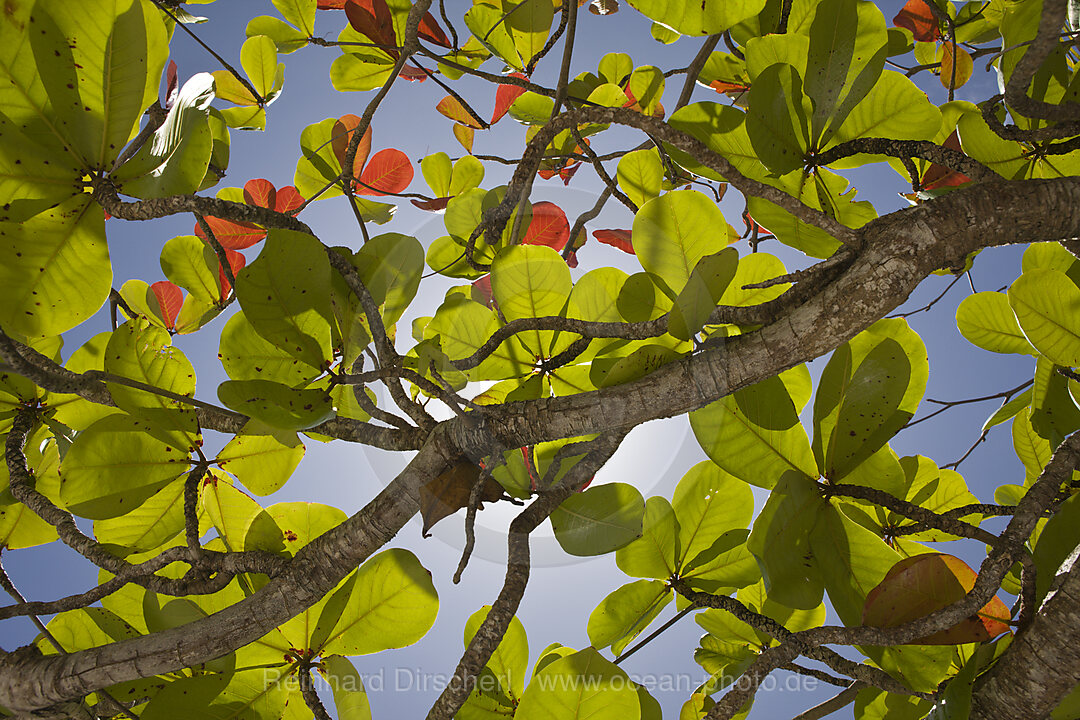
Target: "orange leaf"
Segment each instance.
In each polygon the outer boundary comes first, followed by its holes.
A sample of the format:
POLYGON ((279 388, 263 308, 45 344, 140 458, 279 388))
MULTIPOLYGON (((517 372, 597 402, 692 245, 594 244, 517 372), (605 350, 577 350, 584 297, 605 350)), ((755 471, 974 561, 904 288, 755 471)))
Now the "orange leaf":
POLYGON ((943 86, 947 89, 956 89, 964 85, 972 76, 974 67, 972 57, 963 47, 957 46, 955 59, 953 53, 953 46, 951 42, 942 43, 942 58, 940 72, 940 79, 943 86))
MULTIPOLYGON (((344 168, 347 147, 351 139, 353 133, 359 125, 361 118, 352 114, 347 114, 338 119, 333 128, 331 138, 332 151, 340 166, 344 168)), ((371 146, 372 129, 370 123, 364 134, 360 139, 353 166, 353 178, 358 177, 369 155, 371 146)))
POLYGON ((436 105, 436 109, 439 113, 464 126, 475 129, 482 129, 484 126, 480 121, 469 113, 458 99, 449 95, 444 98, 436 105))
POLYGON ((925 42, 933 41, 941 37, 937 20, 928 4, 928 0, 909 0, 893 19, 894 26, 910 29, 916 41, 925 42))
POLYGON ((421 68, 410 66, 403 66, 398 74, 406 80, 413 81, 424 82, 428 76, 426 72, 421 68))
MULTIPOLYGON (((205 219, 218 242, 227 249, 238 250, 247 248, 262 240, 266 235, 266 230, 254 224, 245 222, 238 222, 207 216, 205 219)), ((207 238, 200 225, 196 224, 194 232, 199 237, 205 241, 207 238)))
POLYGON ((167 329, 175 329, 175 321, 184 301, 181 289, 170 281, 159 281, 152 284, 150 288, 158 302, 161 316, 167 329))
POLYGON ((473 128, 458 124, 453 125, 453 132, 456 138, 466 151, 471 154, 472 150, 475 132, 473 128))
POLYGON ((270 181, 263 179, 254 179, 248 181, 245 185, 243 191, 245 202, 249 205, 271 209, 275 209, 276 199, 276 189, 270 181))
POLYGON ((385 0, 347 0, 344 8, 350 24, 356 31, 366 36, 374 43, 390 46, 396 46, 397 42, 391 12, 385 0))
MULTIPOLYGON (((512 104, 516 99, 526 92, 525 88, 516 85, 501 83, 497 89, 495 106, 490 123, 493 125, 505 115, 512 104)), ((524 79, 528 79, 521 73, 511 73, 510 76, 524 79)))
POLYGON ((400 193, 411 183, 414 173, 411 163, 406 155, 398 149, 385 149, 376 153, 364 169, 359 179, 355 193, 365 195, 383 195, 400 193))
MULTIPOLYGON (((955 187, 971 181, 969 177, 959 172, 935 163, 930 166, 924 174, 920 185, 922 190, 933 190, 946 187, 955 187)), ((943 146, 957 151, 962 151, 957 131, 955 129, 943 144, 943 146)))
POLYGON ((600 242, 611 246, 630 254, 636 254, 632 244, 630 230, 614 229, 605 229, 593 231, 594 238, 600 242))
POLYGON ((536 203, 532 206, 532 220, 526 231, 522 244, 529 245, 544 245, 559 251, 563 249, 569 239, 570 227, 565 213, 554 203, 544 201, 536 203))
POLYGON ((276 202, 274 208, 277 212, 286 213, 290 213, 301 206, 305 200, 299 193, 295 187, 290 185, 284 187, 277 191, 276 202))
MULTIPOLYGON (((428 537, 430 528, 440 520, 451 515, 461 508, 467 507, 472 488, 480 477, 480 467, 468 461, 462 461, 420 487, 420 511, 423 519, 422 536, 428 537)), ((480 502, 495 502, 504 496, 503 487, 489 476, 484 479, 480 497, 480 502)))
POLYGON ((325 10, 328 9, 344 9, 347 0, 318 0, 317 5, 317 9, 325 10))
MULTIPOLYGON (((246 264, 246 257, 240 253, 229 249, 225 249, 225 253, 232 271, 234 278, 246 264)), ((223 301, 229 294, 232 288, 224 271, 219 262, 219 285, 221 292, 220 299, 223 301)))
POLYGON ((444 32, 430 12, 427 12, 419 23, 418 32, 419 37, 446 48, 451 48, 452 44, 444 32))
MULTIPOLYGON (((975 584, 977 573, 958 557, 940 553, 928 553, 903 559, 893 566, 878 586, 871 590, 866 599, 863 616, 863 624, 876 627, 893 627, 919 618, 946 607, 963 598, 975 584)), ((975 614, 951 627, 914 641, 910 644, 937 645, 948 645, 987 641, 1009 630, 1010 612, 1001 600, 995 596, 975 614)))

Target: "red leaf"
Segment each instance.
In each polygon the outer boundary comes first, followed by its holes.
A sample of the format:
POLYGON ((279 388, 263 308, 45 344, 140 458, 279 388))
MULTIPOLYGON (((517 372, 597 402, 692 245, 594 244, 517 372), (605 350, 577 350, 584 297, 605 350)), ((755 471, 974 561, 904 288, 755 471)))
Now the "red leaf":
POLYGON ((429 12, 424 15, 419 24, 418 31, 419 37, 446 48, 452 48, 452 44, 433 16, 429 12))
POLYGON ((495 305, 491 283, 491 276, 488 274, 476 280, 471 285, 471 296, 473 300, 491 308, 495 305))
POLYGON ((574 268, 578 267, 577 252, 573 251, 566 259, 566 262, 569 268, 574 268))
MULTIPOLYGON (((924 174, 920 184, 922 190, 932 190, 947 187, 955 187, 971 181, 969 177, 952 169, 933 163, 924 174)), ((955 129, 942 145, 957 151, 962 151, 957 131, 955 129)))
MULTIPOLYGON (((241 253, 226 249, 225 253, 234 277, 235 277, 246 264, 246 258, 241 253)), ((221 289, 221 300, 225 300, 232 288, 219 262, 219 285, 221 289)))
POLYGON ((472 116, 465 108, 460 101, 449 95, 444 98, 436 105, 436 109, 439 113, 464 126, 475 129, 482 129, 483 125, 478 119, 472 116))
MULTIPOLYGON (((266 231, 262 228, 251 223, 230 221, 208 216, 205 219, 218 242, 227 249, 238 250, 247 248, 262 240, 266 235, 266 231)), ((206 242, 207 238, 200 225, 196 224, 194 233, 206 242)))
POLYGON ((631 241, 631 231, 619 229, 605 229, 593 231, 594 238, 600 242, 611 246, 630 254, 636 254, 631 241))
POLYGON ((580 168, 582 164, 576 162, 565 166, 557 173, 566 187, 572 178, 580 168))
POLYGON ((934 41, 940 37, 940 32, 937 20, 928 4, 927 0, 909 0, 893 19, 894 26, 910 29, 916 41, 925 42, 934 41))
MULTIPOLYGON (((352 114, 347 114, 338 119, 332 130, 331 143, 333 153, 340 166, 344 168, 347 147, 355 130, 359 125, 361 118, 352 114)), ((358 178, 370 152, 372 132, 371 124, 360 139, 353 166, 353 176, 358 178)))
POLYGON ((434 211, 442 210, 446 208, 452 196, 436 198, 430 200, 419 200, 415 199, 411 200, 412 204, 418 208, 423 210, 434 211))
MULTIPOLYGON (((948 606, 964 597, 975 584, 977 573, 959 558, 941 553, 928 553, 903 559, 896 563, 881 582, 867 595, 863 616, 863 624, 876 627, 892 627, 917 619, 948 606)), ((975 614, 951 627, 915 641, 910 644, 947 645, 986 641, 1009 631, 1010 612, 1001 600, 995 596, 975 614)))
POLYGON ((249 181, 244 185, 243 193, 246 204, 271 209, 275 209, 276 199, 276 189, 270 181, 263 179, 254 179, 249 181))
POLYGON ((569 239, 570 227, 565 213, 555 204, 546 201, 535 203, 532 208, 533 216, 521 244, 532 245, 544 245, 559 251, 563 249, 569 239))
POLYGON ((411 183, 414 173, 411 163, 404 153, 396 149, 385 149, 376 153, 364 169, 359 179, 359 183, 356 189, 356 194, 369 195, 383 195, 400 193, 411 183))
POLYGON ((157 300, 160 307, 161 316, 167 329, 175 329, 175 321, 184 301, 181 289, 170 281, 159 281, 152 284, 150 288, 157 300))
POLYGON ((368 37, 374 43, 396 47, 397 43, 391 12, 385 0, 347 0, 344 8, 350 24, 356 31, 368 37))
POLYGON ((300 207, 305 201, 294 186, 289 185, 284 187, 277 191, 276 203, 274 208, 277 212, 286 213, 290 213, 300 207))
POLYGON ((178 89, 177 66, 173 60, 170 60, 166 73, 165 109, 167 110, 172 107, 178 95, 178 89))
POLYGON ((317 5, 317 9, 325 10, 332 9, 344 9, 347 0, 318 0, 317 5))
POLYGON ((426 72, 420 68, 409 66, 403 66, 399 74, 399 75, 407 80, 412 81, 424 82, 428 76, 426 72))
MULTIPOLYGON (((495 106, 490 123, 493 125, 505 115, 510 107, 516 99, 526 92, 525 88, 516 85, 501 83, 497 89, 495 106)), ((521 73, 511 73, 509 76, 524 79, 528 79, 521 73)))
POLYGON ((520 449, 525 467, 530 479, 530 489, 534 491, 537 489, 538 478, 533 468, 531 460, 532 449, 529 447, 522 447, 520 449))

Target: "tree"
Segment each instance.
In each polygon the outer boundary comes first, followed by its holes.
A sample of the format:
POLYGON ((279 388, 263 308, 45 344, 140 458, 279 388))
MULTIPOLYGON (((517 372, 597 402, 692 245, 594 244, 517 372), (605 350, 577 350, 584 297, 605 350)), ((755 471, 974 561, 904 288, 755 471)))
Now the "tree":
MULTIPOLYGON (((465 569, 481 504, 511 501, 524 506, 509 527, 505 586, 466 626, 467 649, 428 717, 659 717, 657 703, 601 650, 621 656, 672 599, 707 631, 694 655, 711 678, 687 699, 684 717, 728 718, 745 713, 766 675, 784 667, 845 686, 810 718, 854 702, 856 718, 1076 717, 1080 706, 1080 537, 1075 472, 1080 466, 1080 148, 1075 7, 1063 0, 909 1, 888 25, 880 8, 860 0, 628 0, 660 41, 695 48, 687 67, 665 71, 611 52, 592 73, 574 63, 579 6, 555 0, 477 0, 460 19, 428 0, 272 0, 279 15, 251 19, 237 68, 211 50, 221 69, 179 82, 168 52, 174 35, 197 35, 199 19, 171 0, 7 0, 0 26, 0 411, 8 482, 0 508, 0 545, 8 551, 60 540, 99 569, 100 585, 57 600, 26 600, 1 572, 13 601, 0 617, 53 615, 36 643, 0 657, 0 705, 19 717, 329 717, 311 673, 328 678, 339 718, 369 717, 363 683, 348 657, 415 643, 434 623, 437 583, 409 550, 383 547, 419 512, 425 529, 465 508, 465 569), (982 432, 1007 421, 1027 478, 980 504, 957 471, 920 456, 899 457, 888 443, 915 418, 930 372, 925 345, 902 317, 886 318, 932 273, 967 274, 982 248, 1029 243, 1008 292, 975 292, 958 307, 956 327, 981 350, 1034 357, 1033 379, 1008 392, 982 432), (204 195, 226 176, 231 132, 264 128, 284 82, 283 56, 309 44, 340 48, 329 74, 335 89, 368 93, 364 113, 316 121, 303 132, 293 187, 259 179, 204 195), (529 534, 548 518, 567 554, 611 554, 630 579, 589 617, 590 648, 548 647, 531 668, 517 611, 530 575, 529 534), (408 467, 352 517, 331 506, 256 502, 284 485, 304 455, 304 437, 412 453, 408 467), (630 483, 589 484, 634 426, 685 413, 710 461, 690 468, 671 498, 643 498, 630 483), (437 106, 467 153, 428 155, 419 165, 431 194, 416 193, 412 161, 396 148, 373 151, 377 112, 391 87, 407 80, 434 82, 448 94, 437 106), (165 281, 113 284, 105 220, 144 221, 190 212, 195 231, 159 243, 165 281), (612 197, 633 213, 631 229, 594 229, 593 238, 636 256, 641 272, 598 267, 572 275, 590 223, 612 197), (482 188, 486 167, 500 158, 472 155, 474 138, 508 115, 528 128, 508 185, 482 188), (536 176, 568 182, 589 166, 605 187, 594 208, 574 221, 533 189, 536 176), (880 216, 838 170, 858 167, 911 182, 910 207, 880 216), (228 379, 211 402, 172 335, 214 335, 228 379), (303 210, 335 196, 351 208, 364 241, 354 251, 306 225, 303 210), (373 233, 403 200, 442 216, 447 234, 437 238, 373 233), (420 288, 425 267, 457 283, 405 333, 398 325, 420 288), (977 105, 952 99, 987 55, 1005 90, 977 105), (61 334, 86 325, 108 300, 114 325, 64 357, 61 334), (750 254, 717 205, 726 190, 743 195, 750 254), (463 76, 485 81, 496 108, 489 121, 465 95, 463 76), (768 238, 803 253, 804 267, 791 271, 757 245, 768 238), (217 454, 203 450, 205 430, 231 438, 217 454), (538 64, 559 63, 555 84, 538 83, 538 64), (954 555, 984 548, 978 572, 954 555), (832 353, 815 383, 804 363, 832 353), (922 91, 940 81, 948 100, 938 106, 922 91), (770 490, 755 518, 750 485, 770 490), (856 663, 831 647, 855 647, 866 659, 856 663), (795 664, 801 655, 829 667, 829 673, 795 664), (825 596, 843 625, 825 625, 825 596), (1001 588, 1019 598, 1012 610, 996 595, 1001 588)), ((590 12, 612 13, 618 2, 593 0, 590 12)))

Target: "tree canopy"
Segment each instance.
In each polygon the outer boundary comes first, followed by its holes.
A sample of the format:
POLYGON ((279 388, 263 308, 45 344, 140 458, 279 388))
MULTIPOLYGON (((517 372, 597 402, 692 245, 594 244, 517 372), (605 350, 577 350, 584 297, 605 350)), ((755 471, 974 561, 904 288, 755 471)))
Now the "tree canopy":
POLYGON ((370 718, 362 676, 349 658, 413 645, 435 624, 441 583, 461 581, 474 546, 476 513, 492 503, 521 505, 506 529, 506 582, 464 626, 465 652, 427 717, 658 719, 659 703, 619 665, 671 604, 706 632, 691 653, 707 679, 686 696, 680 718, 744 718, 770 672, 787 669, 838 686, 836 697, 799 717, 818 717, 851 704, 857 719, 1080 717, 1080 433, 1080 92, 1078 4, 1061 0, 914 0, 887 10, 865 0, 545 0, 275 0, 248 23, 237 61, 200 40, 199 0, 5 0, 0 25, 0 431, 0 547, 5 557, 51 541, 66 544, 96 568, 99 584, 60 598, 25 598, 2 569, 0 583, 12 597, 0 619, 32 616, 42 631, 34 644, 0 654, 0 708, 19 718, 370 718), (979 435, 1007 422, 1024 477, 1002 477, 992 498, 977 498, 958 469, 918 455, 901 456, 889 445, 919 414, 934 357, 903 315, 891 315, 929 276, 970 274, 983 248, 1027 245, 1007 287, 969 294, 956 309, 955 329, 981 352, 1027 356, 1032 377, 989 398, 1002 401, 979 435), (530 577, 530 534, 547 520, 568 556, 611 555, 626 578, 586 619, 590 646, 532 649, 517 611, 530 577), (311 44, 328 56, 331 87, 357 96, 361 113, 325 118, 316 106, 299 139, 292 185, 227 175, 232 137, 265 128, 288 101, 286 56, 311 44), (312 443, 354 443, 409 455, 407 467, 352 516, 329 504, 261 501, 288 483, 312 443), (644 498, 633 477, 592 482, 635 426, 684 415, 708 460, 688 468, 671 495, 644 498), (460 144, 416 160, 379 137, 387 94, 424 81, 446 94, 429 112, 460 144), (638 65, 616 39, 595 68, 574 59, 583 14, 631 13, 687 59, 684 68, 638 65), (436 523, 459 523, 467 539, 459 568, 427 568, 394 537, 418 513, 426 535, 436 523), (160 271, 116 285, 108 234, 134 220, 160 254, 160 271), (216 347, 227 381, 208 387, 173 339, 194 333, 216 347), (590 172, 602 189, 593 208, 572 219, 544 188, 582 183, 590 172), (855 192, 885 177, 911 185, 906 208, 884 214, 855 192), (312 203, 348 206, 356 224, 348 238, 308 220, 312 203), (183 79, 170 59, 170 43, 203 43, 207 70, 183 79), (954 98, 985 62, 1001 92, 974 103, 954 98), (436 219, 418 238, 399 231, 394 211, 407 202, 436 219), (635 263, 633 272, 596 265, 582 249, 606 243, 635 263), (516 122, 518 145, 485 155, 485 132, 516 122), (172 236, 151 221, 177 215, 192 219, 192 233, 172 236), (607 204, 624 206, 621 227, 597 226, 607 204), (724 217, 724 198, 741 197, 742 218, 724 217), (485 178, 496 166, 513 171, 506 185, 485 178), (756 514, 752 486, 769 494, 756 514), (65 349, 72 331, 90 340, 65 349), (805 364, 828 354, 819 374, 805 364))

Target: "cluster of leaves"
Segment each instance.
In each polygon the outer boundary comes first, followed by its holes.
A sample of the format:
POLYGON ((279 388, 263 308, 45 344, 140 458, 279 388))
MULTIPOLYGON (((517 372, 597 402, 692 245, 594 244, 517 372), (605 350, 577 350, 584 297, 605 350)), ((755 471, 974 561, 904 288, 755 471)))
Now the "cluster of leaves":
MULTIPOLYGON (((796 348, 763 374, 708 381, 686 405, 666 405, 664 379, 698 361, 724 363, 724 348, 759 348, 759 365, 779 354, 768 334, 850 268, 878 214, 839 171, 871 164, 910 180, 912 205, 962 194, 991 179, 1022 181, 1076 176, 1075 126, 995 98, 982 107, 951 99, 985 53, 1008 88, 1029 48, 1054 45, 1022 87, 1028 102, 1067 107, 1080 93, 1075 53, 1039 28, 1049 2, 908 2, 889 26, 877 6, 857 0, 629 0, 663 43, 710 36, 690 67, 669 73, 617 51, 570 77, 578 5, 568 0, 476 0, 464 14, 465 43, 451 22, 405 0, 272 0, 279 14, 250 21, 238 63, 179 82, 168 57, 172 36, 201 20, 165 0, 7 2, 0 28, 0 428, 5 440, 0 546, 12 550, 63 540, 100 568, 100 588, 47 605, 53 613, 26 667, 0 663, 0 702, 16 712, 52 705, 33 694, 61 671, 32 675, 55 655, 99 651, 172 631, 194 643, 210 627, 233 643, 208 657, 184 647, 145 676, 95 678, 45 696, 87 705, 100 716, 326 717, 309 673, 327 677, 340 718, 370 717, 362 681, 348 658, 416 643, 434 624, 439 602, 431 574, 405 549, 378 550, 419 506, 426 531, 459 510, 501 500, 531 503, 510 528, 511 556, 505 593, 467 621, 462 676, 442 694, 435 717, 659 717, 659 705, 616 664, 673 599, 706 630, 693 656, 709 676, 684 704, 682 717, 746 715, 754 699, 737 681, 795 633, 823 627, 826 599, 848 630, 906 631, 967 599, 981 576, 959 559, 922 543, 951 543, 1017 562, 967 616, 880 645, 857 642, 866 664, 814 654, 858 686, 856 718, 947 716, 970 704, 975 678, 1008 657, 1012 624, 1028 621, 1080 539, 1071 467, 1032 514, 1054 452, 1080 428, 1080 260, 1056 243, 1032 243, 1008 292, 974 293, 959 305, 956 327, 977 348, 1035 358, 1031 387, 1010 395, 982 430, 1009 421, 1025 480, 997 488, 994 506, 980 505, 958 472, 919 455, 900 457, 889 444, 917 415, 930 372, 925 344, 904 319, 858 318, 826 348, 796 348), (231 131, 261 129, 284 86, 284 55, 310 44, 341 48, 328 77, 339 92, 375 92, 364 114, 325 118, 303 129, 292 186, 259 179, 202 196, 226 175, 231 131), (532 665, 518 607, 529 532, 548 516, 561 547, 572 556, 611 554, 632 581, 609 594, 588 618, 589 648, 547 647, 532 665), (419 451, 411 470, 355 516, 315 503, 258 503, 287 483, 305 455, 304 437, 419 451), (684 412, 708 460, 689 469, 669 499, 643 496, 631 482, 589 484, 629 424, 684 412), (455 160, 438 151, 418 163, 431 195, 414 192, 414 163, 398 148, 373 149, 373 116, 396 78, 439 83, 449 94, 436 105, 467 154, 455 160), (633 213, 630 229, 593 229, 593 238, 633 256, 641 270, 578 267, 590 214, 573 223, 556 203, 530 199, 534 178, 570 183, 590 165, 606 189, 633 213), (194 212, 195 231, 161 243, 162 282, 128 279, 114 293, 105 217, 142 220, 194 212), (523 126, 524 148, 510 184, 489 187, 473 145, 506 116, 523 126), (747 226, 824 263, 791 273, 775 254, 737 251, 738 235, 717 204, 730 185, 744 195, 747 226), (196 371, 171 336, 203 332, 228 309, 215 341, 225 375, 215 403, 196 397, 196 371), (364 242, 357 248, 328 246, 298 217, 312 203, 340 197, 352 208, 364 242), (420 239, 392 231, 369 236, 369 224, 387 225, 402 200, 440 216, 446 234, 420 239), (89 323, 111 296, 127 317, 64 357, 62 333, 89 323), (645 147, 617 150, 614 177, 596 151, 614 123, 647 131, 645 147), (449 84, 467 74, 491 81, 496 99, 489 121, 449 84), (285 590, 297 591, 284 610, 249 612, 252 628, 225 630, 217 623, 285 590), (989 515, 1037 517, 1014 545, 980 527, 989 515), (564 72, 555 89, 536 83, 534 69, 564 37, 564 72), (436 307, 409 310, 427 270, 450 285, 436 307), (597 404, 591 421, 543 418, 563 400, 597 404), (911 78, 934 70, 950 96, 939 106, 911 78), (815 386, 804 361, 833 350, 815 386), (230 436, 217 453, 203 449, 206 430, 230 436), (995 591, 1023 596, 1016 618, 995 591), (750 485, 770 491, 756 518, 750 485), (341 30, 333 42, 316 34, 316 20, 341 30), (440 404, 455 415, 440 424, 428 411, 440 404), (667 84, 688 75, 678 101, 667 84), (711 99, 688 103, 696 82, 711 99), (86 535, 71 516, 93 521, 86 535), (396 330, 410 310, 410 333, 396 330)), ((1075 691, 1054 712, 1066 719, 1080 703, 1075 691)), ((39 612, 19 600, 3 617, 39 612)))

